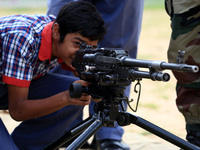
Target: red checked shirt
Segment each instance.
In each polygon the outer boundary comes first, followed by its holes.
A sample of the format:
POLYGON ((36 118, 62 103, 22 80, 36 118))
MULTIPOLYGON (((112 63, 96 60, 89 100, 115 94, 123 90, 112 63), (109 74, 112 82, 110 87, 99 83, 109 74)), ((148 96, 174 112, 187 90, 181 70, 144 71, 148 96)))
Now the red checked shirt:
POLYGON ((52 58, 52 30, 51 30, 53 22, 55 18, 53 16, 39 15, 41 16, 33 15, 35 16, 27 15, 13 15, 15 16, 4 17, 0 18, 0 84, 9 84, 18 86, 23 87, 29 87, 31 80, 39 77, 44 75, 50 70, 59 64, 58 58, 52 58))

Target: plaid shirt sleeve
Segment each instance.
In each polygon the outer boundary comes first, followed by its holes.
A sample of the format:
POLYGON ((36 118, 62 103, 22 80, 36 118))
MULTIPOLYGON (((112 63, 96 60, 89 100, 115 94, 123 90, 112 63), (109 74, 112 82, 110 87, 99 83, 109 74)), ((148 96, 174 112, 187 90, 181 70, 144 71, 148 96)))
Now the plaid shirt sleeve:
POLYGON ((33 77, 33 68, 31 62, 33 54, 32 51, 32 47, 30 43, 34 41, 31 35, 27 32, 21 32, 17 33, 13 33, 5 36, 4 35, 2 55, 4 67, 3 65, 3 82, 14 85, 24 87, 28 87, 33 77))

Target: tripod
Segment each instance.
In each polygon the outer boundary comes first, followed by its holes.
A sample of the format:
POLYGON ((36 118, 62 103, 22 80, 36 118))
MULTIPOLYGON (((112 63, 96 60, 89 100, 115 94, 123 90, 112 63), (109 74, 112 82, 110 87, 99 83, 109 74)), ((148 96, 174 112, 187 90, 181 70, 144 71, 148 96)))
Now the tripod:
POLYGON ((125 126, 127 125, 134 124, 150 132, 171 143, 183 149, 188 150, 200 150, 200 148, 199 148, 192 144, 167 131, 138 116, 132 114, 124 110, 120 111, 119 106, 123 104, 121 102, 127 98, 123 96, 124 91, 124 87, 105 87, 99 91, 95 88, 93 86, 92 91, 96 91, 96 90, 104 95, 103 100, 96 105, 95 110, 96 113, 93 116, 89 117, 85 120, 79 125, 70 131, 66 133, 54 142, 47 146, 44 150, 53 150, 57 149, 66 143, 72 140, 74 141, 65 149, 68 150, 76 150, 82 146, 85 142, 103 126, 112 127, 114 126, 115 120, 121 126, 125 126))

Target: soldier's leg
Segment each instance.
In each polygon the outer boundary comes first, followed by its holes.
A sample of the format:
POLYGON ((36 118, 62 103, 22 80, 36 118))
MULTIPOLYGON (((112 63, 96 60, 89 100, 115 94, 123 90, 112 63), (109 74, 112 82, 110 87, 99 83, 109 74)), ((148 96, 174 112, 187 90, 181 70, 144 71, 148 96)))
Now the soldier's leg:
POLYGON ((200 147, 200 83, 198 82, 199 83, 187 84, 177 84, 177 101, 176 99, 177 106, 179 110, 183 115, 185 117, 186 125, 186 129, 187 133, 186 138, 189 142, 194 144, 200 147))

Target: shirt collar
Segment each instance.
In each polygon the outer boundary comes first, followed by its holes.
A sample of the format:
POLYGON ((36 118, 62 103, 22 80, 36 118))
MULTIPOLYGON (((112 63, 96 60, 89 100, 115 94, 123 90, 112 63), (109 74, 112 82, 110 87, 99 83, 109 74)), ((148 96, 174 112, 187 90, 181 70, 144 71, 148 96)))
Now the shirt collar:
POLYGON ((53 22, 51 22, 45 26, 42 32, 41 47, 40 45, 39 55, 39 59, 42 61, 47 60, 49 59, 50 61, 52 54, 52 28, 53 22))

